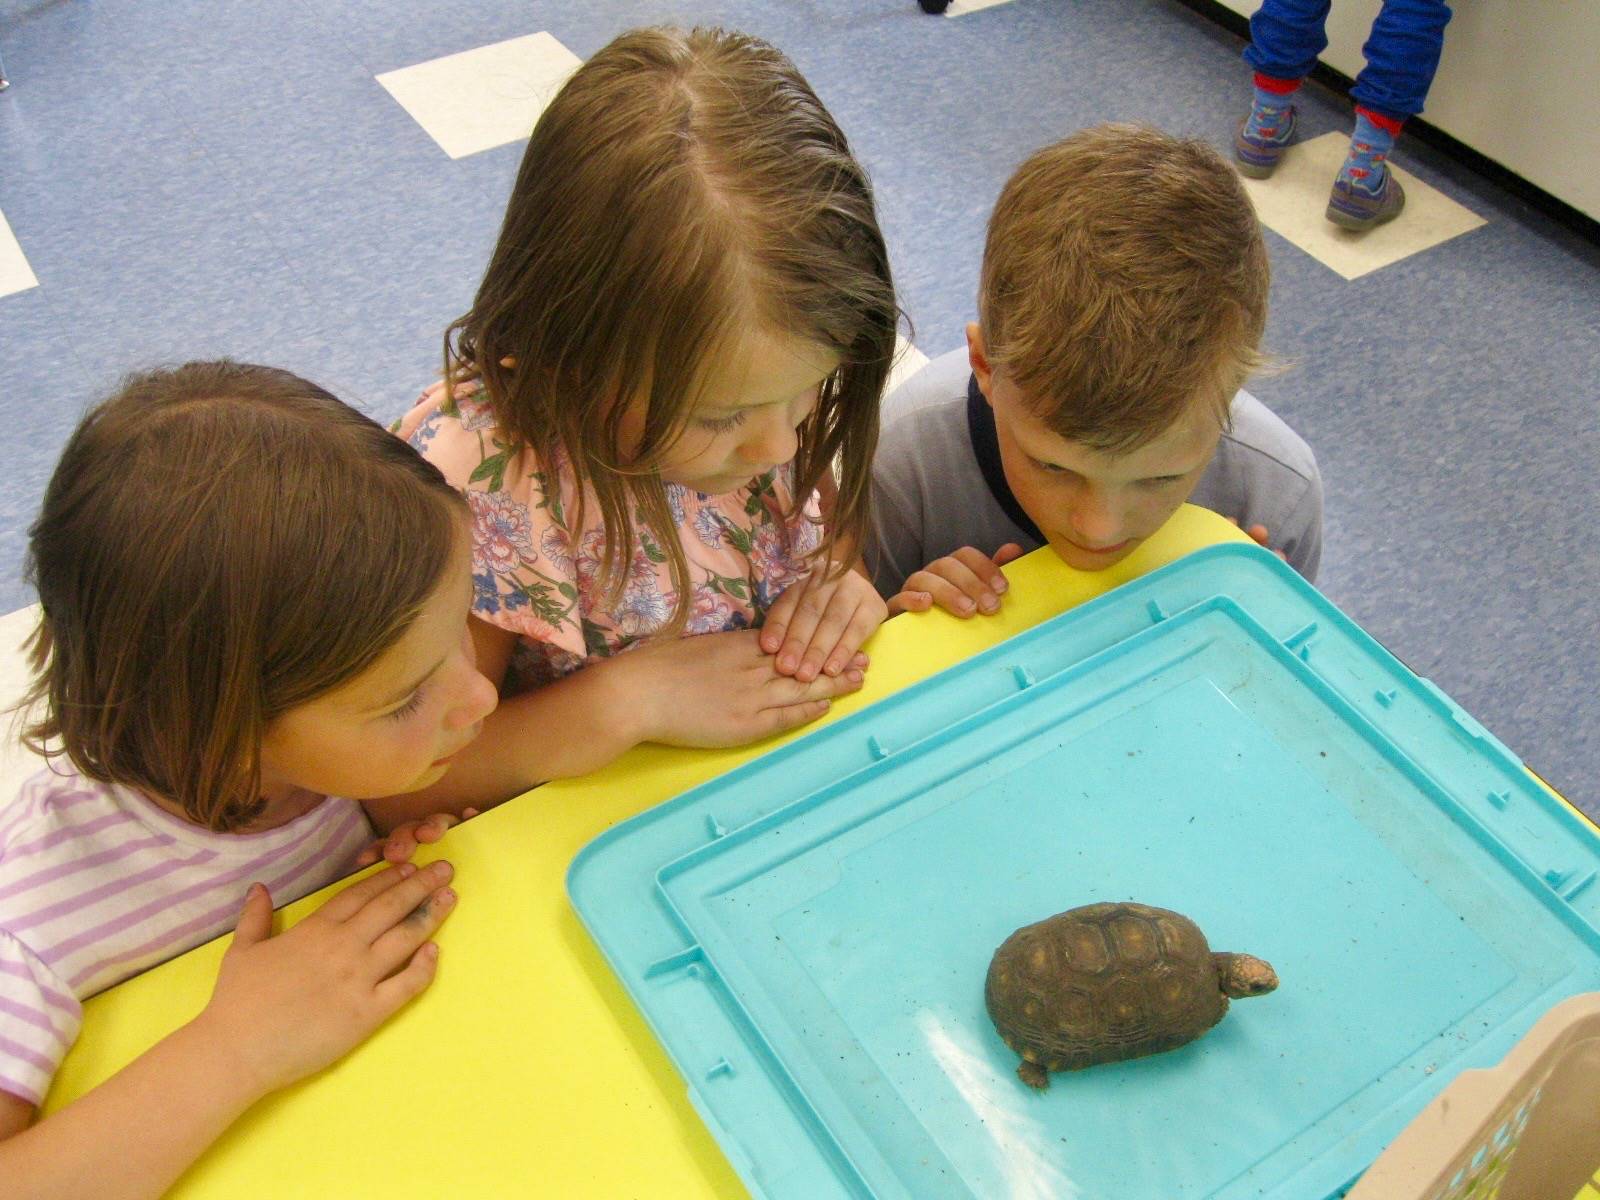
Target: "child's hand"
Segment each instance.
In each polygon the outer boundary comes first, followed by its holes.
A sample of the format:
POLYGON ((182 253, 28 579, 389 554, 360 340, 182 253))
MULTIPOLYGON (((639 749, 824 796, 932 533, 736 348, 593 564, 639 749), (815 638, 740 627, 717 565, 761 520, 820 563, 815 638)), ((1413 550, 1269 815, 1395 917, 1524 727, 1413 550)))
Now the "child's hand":
POLYGON ((358 869, 374 864, 382 859, 395 864, 408 861, 420 845, 436 843, 443 837, 447 829, 478 814, 478 809, 468 807, 458 817, 453 813, 443 812, 406 822, 394 828, 388 835, 373 842, 360 852, 353 865, 358 869))
POLYGON ((631 673, 622 686, 621 702, 630 706, 639 722, 639 739, 700 748, 739 746, 797 727, 826 713, 832 697, 859 690, 863 680, 862 670, 850 665, 837 676, 823 674, 807 682, 778 673, 775 659, 762 650, 756 630, 745 630, 674 639, 629 652, 606 665, 631 673))
POLYGON ((998 611, 1009 583, 999 568, 1021 556, 1023 552, 1018 544, 1006 543, 991 558, 974 547, 963 547, 914 573, 905 581, 900 592, 889 601, 890 613, 925 611, 936 605, 963 619, 977 612, 992 614, 998 611))
POLYGON ((807 577, 786 589, 770 607, 761 631, 760 648, 775 657, 777 673, 808 683, 821 675, 838 676, 848 668, 863 671, 869 663, 866 655, 858 653, 860 645, 887 617, 888 609, 869 580, 853 569, 829 578, 830 567, 815 567, 807 577))
POLYGON ((1284 561, 1288 561, 1285 553, 1270 546, 1269 541, 1269 531, 1265 526, 1258 523, 1247 528, 1243 528, 1238 518, 1229 517, 1229 522, 1243 529, 1243 532, 1258 544, 1270 550, 1284 561))
POLYGON ((219 1052, 233 1057, 264 1094, 325 1068, 363 1040, 434 979, 438 947, 428 940, 454 907, 450 864, 440 861, 420 869, 408 864, 383 870, 348 887, 294 927, 272 937, 272 904, 264 886, 251 886, 231 945, 225 954, 211 1001, 193 1024, 209 1033, 219 1052))

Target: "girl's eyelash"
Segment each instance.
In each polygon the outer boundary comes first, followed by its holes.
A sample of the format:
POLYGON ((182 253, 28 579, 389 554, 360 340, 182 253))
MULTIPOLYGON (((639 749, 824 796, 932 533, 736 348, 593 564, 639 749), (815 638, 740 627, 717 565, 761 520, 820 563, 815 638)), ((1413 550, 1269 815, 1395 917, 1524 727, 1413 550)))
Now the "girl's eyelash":
POLYGON ((729 416, 721 418, 700 418, 699 423, 703 428, 716 432, 722 432, 730 430, 741 424, 744 418, 744 410, 739 410, 729 416))
POLYGON ((415 713, 419 707, 423 696, 423 690, 419 688, 399 707, 384 715, 388 718, 394 720, 401 720, 415 713))

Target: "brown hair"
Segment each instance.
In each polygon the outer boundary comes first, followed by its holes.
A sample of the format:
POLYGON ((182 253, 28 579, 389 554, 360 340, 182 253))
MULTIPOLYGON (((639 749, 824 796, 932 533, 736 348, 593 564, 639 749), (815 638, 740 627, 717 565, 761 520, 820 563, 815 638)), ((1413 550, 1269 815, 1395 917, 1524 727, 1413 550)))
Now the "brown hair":
POLYGON ((1265 323, 1271 271, 1255 212, 1234 170, 1204 141, 1174 137, 1145 126, 1106 124, 1080 131, 1030 156, 1005 185, 989 223, 980 286, 981 327, 990 364, 1016 384, 1033 412, 1058 435, 1110 454, 1131 451, 1158 437, 1197 401, 1205 403, 1225 425, 1233 393, 1262 362, 1257 349, 1265 323))
POLYGON ((879 399, 893 355, 897 308, 869 182, 837 125, 787 57, 760 39, 721 30, 640 29, 620 36, 587 61, 554 98, 533 130, 490 263, 472 307, 446 334, 446 376, 463 364, 481 374, 500 433, 545 460, 569 463, 581 502, 591 488, 607 532, 603 579, 622 585, 637 513, 667 552, 678 605, 673 624, 680 629, 691 597, 686 563, 655 468, 681 433, 709 363, 755 321, 838 352, 842 365, 824 382, 815 413, 800 427, 794 474, 796 512, 838 461, 839 488, 821 553, 830 554, 839 537, 858 544, 863 536, 879 399), (617 451, 625 398, 648 397, 641 444, 626 462, 617 451))
POLYGON ((214 361, 134 375, 82 420, 61 456, 30 534, 28 574, 39 595, 43 615, 29 650, 36 680, 21 708, 45 701, 45 713, 27 728, 27 744, 39 753, 63 753, 90 779, 131 786, 176 803, 195 822, 223 832, 245 826, 260 813, 258 748, 272 720, 359 675, 402 635, 442 578, 458 535, 461 498, 414 450, 322 389, 283 370, 214 361))

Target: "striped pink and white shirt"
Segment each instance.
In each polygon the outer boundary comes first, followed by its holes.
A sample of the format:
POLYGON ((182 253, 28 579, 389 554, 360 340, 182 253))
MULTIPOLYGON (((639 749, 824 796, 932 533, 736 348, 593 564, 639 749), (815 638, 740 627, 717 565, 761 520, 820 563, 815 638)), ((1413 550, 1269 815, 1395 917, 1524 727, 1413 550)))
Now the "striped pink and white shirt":
POLYGON ((81 1026, 81 1000, 234 928, 248 885, 259 880, 269 888, 275 905, 298 898, 342 876, 375 835, 359 803, 332 797, 287 825, 254 834, 221 834, 186 822, 154 804, 136 790, 87 780, 61 759, 29 779, 9 804, 0 804, 0 1088, 38 1105, 81 1026))

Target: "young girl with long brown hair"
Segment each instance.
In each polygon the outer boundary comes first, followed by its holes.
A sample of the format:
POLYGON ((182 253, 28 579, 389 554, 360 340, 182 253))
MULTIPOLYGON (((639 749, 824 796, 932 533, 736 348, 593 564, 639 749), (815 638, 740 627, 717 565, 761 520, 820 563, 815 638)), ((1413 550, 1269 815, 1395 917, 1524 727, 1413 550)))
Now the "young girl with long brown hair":
POLYGON ((347 888, 288 931, 272 937, 272 904, 300 897, 347 873, 373 838, 359 801, 437 782, 496 701, 493 687, 474 668, 466 626, 470 589, 465 505, 434 469, 384 430, 314 385, 282 371, 224 361, 140 374, 87 416, 67 444, 30 535, 29 572, 40 598, 30 743, 52 759, 0 811, 0 1192, 21 1197, 156 1197, 257 1098, 333 1063, 432 981, 438 951, 429 940, 455 902, 449 863, 393 866, 347 888), (212 998, 202 1012, 94 1090, 35 1124, 34 1116, 80 1026, 82 999, 234 927, 212 998))
POLYGON ((503 703, 449 779, 409 806, 414 811, 500 794, 598 767, 642 740, 697 746, 737 745, 815 719, 834 696, 859 687, 867 660, 857 649, 887 612, 866 578, 849 569, 862 534, 880 394, 894 352, 897 309, 869 183, 841 131, 788 59, 764 41, 731 32, 645 29, 622 35, 591 58, 556 96, 533 130, 490 263, 473 305, 446 336, 446 375, 396 427, 465 494, 473 513, 474 633, 481 669, 502 684, 503 703))

